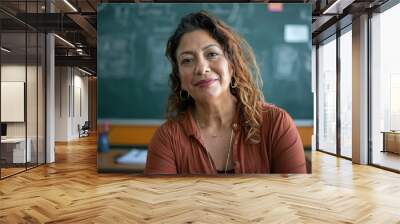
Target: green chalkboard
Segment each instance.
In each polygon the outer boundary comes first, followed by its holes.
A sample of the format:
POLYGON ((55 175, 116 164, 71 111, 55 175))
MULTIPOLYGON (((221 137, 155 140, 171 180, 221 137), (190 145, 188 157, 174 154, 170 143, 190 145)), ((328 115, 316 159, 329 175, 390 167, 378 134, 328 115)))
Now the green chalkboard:
POLYGON ((168 78, 171 68, 164 54, 167 39, 173 32, 182 16, 194 11, 205 10, 221 19, 247 40, 253 49, 262 74, 264 95, 267 101, 286 109, 295 120, 313 120, 313 99, 311 88, 311 4, 284 4, 280 7, 272 8, 263 3, 177 4, 143 3, 137 4, 115 4, 105 3, 99 5, 98 10, 98 119, 119 119, 123 120, 150 119, 160 120, 165 117, 166 100, 169 94, 168 78))

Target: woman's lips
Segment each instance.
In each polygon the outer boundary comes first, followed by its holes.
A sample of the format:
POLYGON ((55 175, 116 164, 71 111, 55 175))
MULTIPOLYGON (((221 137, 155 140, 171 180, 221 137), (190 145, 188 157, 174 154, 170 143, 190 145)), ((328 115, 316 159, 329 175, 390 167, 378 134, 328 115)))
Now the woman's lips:
POLYGON ((215 79, 203 79, 205 80, 201 80, 195 83, 195 86, 201 87, 202 88, 207 87, 214 83, 217 80, 215 79))

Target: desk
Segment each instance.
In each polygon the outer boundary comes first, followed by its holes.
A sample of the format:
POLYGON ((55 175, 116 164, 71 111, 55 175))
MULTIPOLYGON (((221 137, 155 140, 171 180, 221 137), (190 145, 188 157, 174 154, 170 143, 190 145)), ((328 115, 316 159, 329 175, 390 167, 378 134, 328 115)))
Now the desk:
MULTIPOLYGON (((114 148, 107 152, 97 152, 97 166, 98 172, 103 173, 143 173, 145 168, 145 164, 122 164, 116 163, 116 159, 121 156, 129 152, 129 149, 116 149, 114 148)), ((304 151, 306 160, 307 173, 311 173, 312 166, 311 162, 312 158, 311 157, 311 152, 312 154, 310 147, 304 151)), ((147 150, 146 148, 142 150, 147 150)), ((134 147, 137 148, 139 147, 134 147)))
POLYGON ((380 133, 383 133, 383 152, 390 152, 400 154, 400 131, 385 131, 380 133))
POLYGON ((6 162, 13 163, 20 163, 31 162, 31 146, 32 142, 30 138, 27 139, 28 144, 27 145, 27 149, 25 152, 25 138, 8 138, 4 139, 1 139, 2 155, 2 157, 5 158, 6 162), (27 161, 24 160, 27 158, 27 161), (4 152, 5 156, 3 156, 4 152), (11 156, 12 153, 12 158, 11 156))
MULTIPOLYGON (((113 173, 142 173, 144 172, 145 164, 122 164, 116 163, 116 159, 124 154, 129 152, 129 149, 117 149, 113 148, 109 150, 111 151, 105 152, 97 152, 97 164, 98 172, 113 173)), ((147 149, 142 149, 145 150, 147 149)))

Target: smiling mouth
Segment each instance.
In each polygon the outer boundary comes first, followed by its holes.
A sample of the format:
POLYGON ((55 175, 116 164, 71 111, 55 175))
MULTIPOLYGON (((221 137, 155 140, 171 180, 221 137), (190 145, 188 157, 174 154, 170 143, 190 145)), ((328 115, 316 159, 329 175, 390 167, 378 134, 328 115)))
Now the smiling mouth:
POLYGON ((207 87, 214 83, 217 79, 203 79, 205 80, 201 80, 195 83, 195 86, 202 87, 207 87))

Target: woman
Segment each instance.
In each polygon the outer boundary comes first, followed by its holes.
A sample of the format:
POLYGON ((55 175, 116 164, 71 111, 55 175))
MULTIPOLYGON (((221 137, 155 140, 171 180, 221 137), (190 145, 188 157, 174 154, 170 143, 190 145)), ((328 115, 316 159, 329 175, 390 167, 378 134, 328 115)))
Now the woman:
POLYGON ((182 18, 174 34, 168 40, 166 54, 172 66, 170 77, 171 93, 169 97, 167 110, 168 120, 158 129, 150 142, 145 174, 203 174, 234 173, 238 174, 247 173, 306 173, 306 167, 303 146, 296 127, 288 114, 280 108, 265 103, 259 84, 261 79, 253 53, 247 43, 236 34, 225 23, 203 11, 196 13, 191 13, 182 18))

